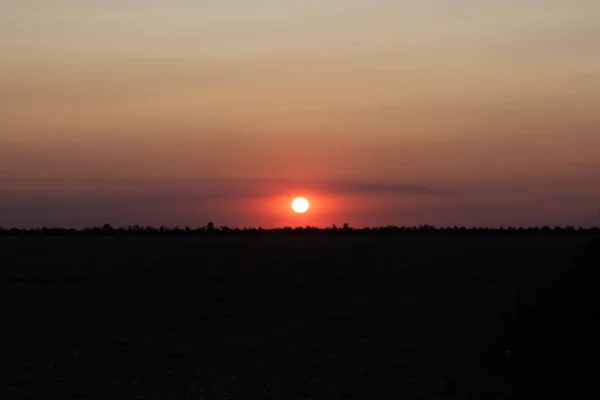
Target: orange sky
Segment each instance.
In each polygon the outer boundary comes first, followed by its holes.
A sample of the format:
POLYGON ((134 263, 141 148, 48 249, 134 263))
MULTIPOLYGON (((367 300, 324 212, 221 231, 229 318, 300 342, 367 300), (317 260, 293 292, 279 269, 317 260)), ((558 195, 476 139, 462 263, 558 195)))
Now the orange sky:
POLYGON ((300 0, 209 0, 205 1, 111 0, 0 0, 0 226, 123 224, 199 225, 209 220, 232 226, 298 224, 472 224, 597 224, 600 205, 600 50, 600 3, 595 0, 414 0, 300 0), (314 210, 301 219, 288 212, 287 196, 313 194, 314 210))

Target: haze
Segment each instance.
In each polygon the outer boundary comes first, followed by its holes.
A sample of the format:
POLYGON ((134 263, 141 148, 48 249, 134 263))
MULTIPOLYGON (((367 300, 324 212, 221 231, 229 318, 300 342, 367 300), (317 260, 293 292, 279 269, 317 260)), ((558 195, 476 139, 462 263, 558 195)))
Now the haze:
POLYGON ((597 225, 600 203, 600 3, 596 0, 411 0, 304 0, 100 1, 0 0, 0 227, 123 225, 202 225, 209 221, 230 226, 332 225, 347 222, 353 225, 597 225), (310 197, 312 211, 302 216, 292 214, 287 199, 299 195, 310 197))

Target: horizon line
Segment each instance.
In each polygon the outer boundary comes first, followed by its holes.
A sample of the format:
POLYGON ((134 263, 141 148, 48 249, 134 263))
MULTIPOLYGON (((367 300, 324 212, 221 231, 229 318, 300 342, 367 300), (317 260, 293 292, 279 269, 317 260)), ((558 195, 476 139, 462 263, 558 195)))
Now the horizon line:
POLYGON ((221 232, 290 231, 297 231, 304 230, 329 232, 334 231, 402 230, 406 231, 423 230, 435 231, 478 230, 495 231, 518 230, 600 230, 600 225, 583 226, 579 225, 541 225, 517 226, 511 225, 494 227, 488 226, 443 225, 439 226, 426 224, 418 225, 384 225, 353 227, 347 223, 340 225, 334 224, 324 227, 308 225, 302 226, 282 226, 266 228, 259 226, 247 226, 241 227, 237 226, 219 225, 210 222, 206 225, 192 227, 188 225, 180 226, 167 226, 133 225, 113 226, 107 223, 102 225, 91 226, 82 228, 51 226, 42 226, 30 228, 8 227, 0 226, 0 232, 8 232, 12 231, 27 232, 59 231, 76 232, 100 231, 107 232, 150 232, 154 231, 163 232, 221 232))

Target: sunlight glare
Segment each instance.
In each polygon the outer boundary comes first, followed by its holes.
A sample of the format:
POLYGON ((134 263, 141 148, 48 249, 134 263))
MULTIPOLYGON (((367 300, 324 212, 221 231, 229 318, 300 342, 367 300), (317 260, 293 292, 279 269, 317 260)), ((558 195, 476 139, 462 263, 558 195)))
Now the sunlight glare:
POLYGON ((292 209, 297 213, 305 213, 309 208, 309 204, 308 200, 302 197, 297 197, 299 198, 294 199, 292 203, 292 209))

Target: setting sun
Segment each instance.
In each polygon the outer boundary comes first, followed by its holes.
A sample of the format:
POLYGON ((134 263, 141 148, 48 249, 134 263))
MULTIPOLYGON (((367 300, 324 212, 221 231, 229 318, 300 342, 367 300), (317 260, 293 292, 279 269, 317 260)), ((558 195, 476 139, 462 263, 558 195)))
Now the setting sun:
POLYGON ((292 209, 297 213, 305 213, 309 208, 309 204, 308 200, 302 197, 297 197, 299 198, 294 199, 292 203, 292 209))

